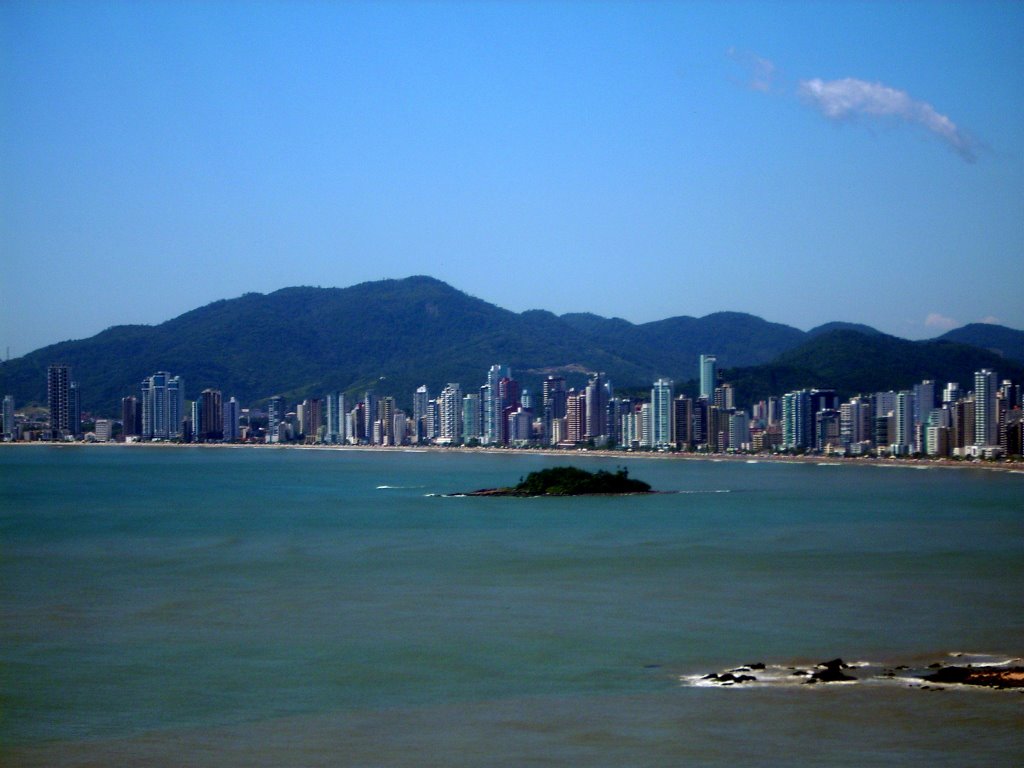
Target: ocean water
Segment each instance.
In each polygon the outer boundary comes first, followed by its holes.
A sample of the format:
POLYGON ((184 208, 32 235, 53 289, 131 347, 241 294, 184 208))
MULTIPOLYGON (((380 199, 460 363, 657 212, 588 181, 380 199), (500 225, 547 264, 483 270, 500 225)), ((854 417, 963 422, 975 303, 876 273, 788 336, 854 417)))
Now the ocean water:
POLYGON ((700 676, 759 661, 783 669, 838 657, 880 666, 951 661, 955 652, 995 661, 1024 657, 1024 475, 983 471, 572 456, 572 463, 590 469, 628 466, 631 474, 671 493, 637 497, 552 499, 446 497, 442 494, 513 483, 533 469, 567 463, 567 457, 524 453, 395 452, 339 450, 25 446, 0 448, 0 763, 7 765, 395 766, 550 765, 1019 765, 1024 742, 1024 694, 952 687, 932 691, 906 679, 825 686, 759 684, 725 689, 698 685, 700 676))

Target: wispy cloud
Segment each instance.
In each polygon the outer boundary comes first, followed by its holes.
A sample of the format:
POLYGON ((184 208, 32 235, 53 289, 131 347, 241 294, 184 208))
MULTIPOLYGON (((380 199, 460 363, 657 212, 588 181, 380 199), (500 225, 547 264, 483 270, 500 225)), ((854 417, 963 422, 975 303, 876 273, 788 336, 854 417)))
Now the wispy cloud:
POLYGON ((980 323, 989 324, 993 324, 998 325, 1003 322, 997 317, 990 315, 979 320, 980 323))
POLYGON ((747 76, 747 86, 754 90, 765 92, 772 91, 773 83, 776 72, 776 68, 773 62, 748 51, 741 51, 731 47, 725 52, 734 61, 746 70, 747 76))
POLYGON ((929 103, 914 99, 907 92, 879 83, 873 83, 853 78, 825 81, 820 79, 802 80, 799 85, 799 94, 821 112, 827 119, 837 121, 858 119, 863 117, 884 119, 890 118, 921 126, 944 142, 967 162, 974 162, 976 158, 974 144, 949 117, 940 113, 929 103))
POLYGON ((926 327, 945 331, 958 327, 959 323, 952 318, 944 316, 939 313, 934 312, 927 315, 924 324, 926 327))

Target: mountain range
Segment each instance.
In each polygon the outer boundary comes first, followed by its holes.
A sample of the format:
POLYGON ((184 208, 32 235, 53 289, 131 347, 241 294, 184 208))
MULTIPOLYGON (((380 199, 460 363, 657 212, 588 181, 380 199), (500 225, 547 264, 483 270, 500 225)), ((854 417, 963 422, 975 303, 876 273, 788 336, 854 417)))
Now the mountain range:
POLYGON ((557 315, 541 309, 515 313, 473 297, 429 276, 369 282, 345 288, 295 287, 211 303, 154 326, 114 326, 90 338, 51 345, 0 365, 0 393, 14 395, 17 404, 45 403, 46 366, 54 362, 68 363, 80 386, 83 410, 102 415, 118 415, 121 396, 137 393, 142 379, 161 369, 183 376, 190 399, 211 386, 247 406, 279 393, 292 401, 337 390, 360 394, 367 389, 396 396, 400 405, 407 405, 415 388, 425 383, 434 394, 448 382, 459 382, 469 392, 485 382, 487 369, 497 361, 510 366, 516 378, 536 393, 547 374, 563 374, 570 386, 583 384, 589 371, 604 371, 618 390, 643 391, 659 376, 674 379, 680 391, 693 391, 699 354, 715 354, 727 380, 734 382, 741 402, 806 386, 832 387, 842 395, 905 387, 926 378, 970 385, 974 371, 986 366, 1017 382, 1024 377, 1024 332, 996 325, 971 324, 929 341, 910 341, 887 335, 865 325, 833 322, 806 332, 739 312, 719 312, 699 318, 680 316, 642 324, 586 313, 557 315))

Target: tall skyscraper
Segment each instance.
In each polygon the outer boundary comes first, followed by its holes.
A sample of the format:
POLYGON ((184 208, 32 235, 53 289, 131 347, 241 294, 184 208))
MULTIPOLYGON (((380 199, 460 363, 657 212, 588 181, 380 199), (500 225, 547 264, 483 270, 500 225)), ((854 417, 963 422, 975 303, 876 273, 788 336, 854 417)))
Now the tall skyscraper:
POLYGON ((566 414, 566 391, 564 378, 549 375, 543 383, 542 392, 542 419, 546 438, 550 443, 553 438, 553 421, 564 418, 566 414))
POLYGON ((52 440, 61 440, 67 435, 74 434, 71 428, 71 375, 70 366, 63 364, 52 364, 48 367, 47 376, 47 400, 50 416, 50 432, 52 440))
POLYGON ((673 442, 679 450, 687 450, 693 443, 692 428, 693 401, 685 395, 678 395, 673 402, 674 412, 673 416, 674 428, 673 442))
POLYGON ((996 372, 989 369, 983 369, 974 373, 974 396, 975 424, 974 445, 981 447, 999 445, 998 422, 998 413, 996 395, 998 382, 996 372))
POLYGON ((215 441, 224 439, 224 423, 222 394, 220 390, 208 388, 201 393, 200 401, 200 422, 196 427, 198 441, 215 441))
POLYGON ((184 383, 180 376, 171 376, 166 370, 152 375, 143 381, 141 386, 142 402, 142 438, 147 439, 165 440, 179 437, 182 432, 183 422, 185 418, 184 383))
POLYGON ((604 375, 600 373, 595 373, 590 380, 586 389, 586 415, 585 438, 599 441, 607 437, 606 418, 608 395, 604 382, 604 375))
POLYGON ((280 441, 281 427, 285 422, 286 408, 286 403, 283 396, 278 395, 269 399, 267 410, 268 422, 266 434, 266 443, 276 443, 280 441))
POLYGON ((480 441, 481 433, 481 415, 480 398, 479 394, 473 393, 469 393, 463 396, 462 420, 463 418, 463 441, 468 442, 474 440, 480 441))
POLYGON ((69 429, 72 435, 76 437, 82 437, 82 421, 81 392, 79 384, 71 380, 69 388, 69 429))
POLYGON ((230 442, 239 440, 241 435, 240 428, 241 409, 240 404, 233 395, 223 406, 223 440, 230 442))
POLYGON ((416 442, 426 442, 427 438, 427 431, 425 420, 428 413, 430 397, 427 386, 424 384, 416 389, 413 396, 413 412, 412 416, 414 423, 415 434, 414 435, 416 442))
POLYGON ((10 441, 14 439, 15 434, 14 397, 11 395, 5 395, 3 399, 3 440, 10 441))
POLYGON ((717 357, 714 355, 709 355, 701 354, 699 363, 700 385, 700 396, 711 400, 714 394, 714 390, 717 385, 717 357))
POLYGON ((463 400, 460 384, 456 383, 449 383, 441 392, 439 396, 440 424, 440 435, 437 442, 444 445, 457 445, 462 442, 463 400))
POLYGON ((122 399, 122 433, 124 437, 138 437, 141 433, 141 406, 139 400, 134 396, 127 396, 122 399))
POLYGON ((487 379, 487 389, 485 393, 484 410, 484 442, 488 444, 496 444, 501 442, 501 438, 503 431, 503 408, 500 395, 500 383, 502 379, 511 379, 511 372, 508 367, 502 364, 495 364, 489 369, 487 379))
POLYGON ((651 393, 651 446, 657 448, 667 448, 672 447, 674 441, 672 427, 672 415, 673 384, 671 380, 665 379, 659 379, 654 383, 651 393))

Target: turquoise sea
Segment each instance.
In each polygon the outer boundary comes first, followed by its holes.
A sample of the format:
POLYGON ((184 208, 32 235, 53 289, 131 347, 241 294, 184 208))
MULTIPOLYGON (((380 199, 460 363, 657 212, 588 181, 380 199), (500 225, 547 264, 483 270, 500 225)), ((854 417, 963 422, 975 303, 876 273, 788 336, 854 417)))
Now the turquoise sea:
POLYGON ((4 446, 0 456, 0 764, 15 766, 317 766, 1020 765, 1024 741, 1024 694, 952 687, 932 691, 906 679, 830 685, 764 684, 719 688, 696 684, 701 675, 759 661, 784 668, 836 658, 879 665, 925 665, 959 652, 994 660, 1024 657, 1024 474, 958 469, 572 457, 513 452, 470 453, 238 448, 4 446), (534 469, 568 462, 588 469, 628 466, 631 474, 671 493, 637 497, 549 499, 445 497, 440 494, 513 483, 534 469))

